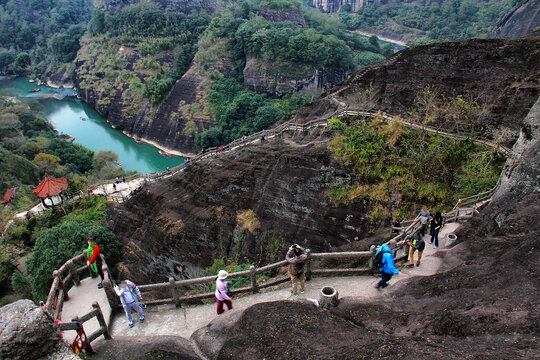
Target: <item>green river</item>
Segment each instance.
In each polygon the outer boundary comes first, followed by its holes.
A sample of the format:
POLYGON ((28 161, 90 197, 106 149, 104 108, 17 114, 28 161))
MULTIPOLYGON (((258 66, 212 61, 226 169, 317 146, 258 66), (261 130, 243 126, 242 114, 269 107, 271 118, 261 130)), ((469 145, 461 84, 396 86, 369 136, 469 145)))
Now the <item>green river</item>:
POLYGON ((157 148, 143 142, 139 144, 133 139, 125 135, 121 131, 113 129, 104 118, 88 105, 76 97, 76 93, 70 89, 56 89, 42 85, 38 86, 34 83, 29 83, 27 78, 19 78, 12 80, 0 80, 0 95, 7 96, 14 96, 22 99, 31 98, 38 100, 43 106, 42 114, 46 117, 59 133, 69 134, 75 138, 75 142, 83 145, 95 151, 104 150, 110 150, 118 154, 120 163, 125 170, 135 170, 141 173, 148 173, 165 170, 167 167, 171 168, 183 162, 183 158, 178 156, 169 157, 160 155, 157 148), (30 88, 39 88, 40 92, 30 93, 30 88))

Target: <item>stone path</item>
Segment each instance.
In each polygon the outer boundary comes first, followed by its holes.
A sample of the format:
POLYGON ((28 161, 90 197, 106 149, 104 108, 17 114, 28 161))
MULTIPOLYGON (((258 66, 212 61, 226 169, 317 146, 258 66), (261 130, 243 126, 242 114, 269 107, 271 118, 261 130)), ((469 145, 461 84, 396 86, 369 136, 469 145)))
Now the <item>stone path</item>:
MULTIPOLYGON (((68 293, 70 299, 64 302, 61 317, 62 322, 70 322, 75 316, 80 317, 92 311, 92 303, 97 301, 101 309, 107 324, 111 325, 112 315, 111 307, 110 307, 104 290, 96 288, 100 279, 98 277, 93 279, 89 278, 82 280, 80 286, 73 286, 68 293)), ((95 317, 82 324, 86 334, 89 335, 99 329, 99 325, 95 317)), ((76 331, 64 331, 63 338, 67 343, 71 344, 75 337, 76 331)))
MULTIPOLYGON (((305 293, 298 297, 293 297, 290 292, 289 284, 257 294, 252 295, 238 296, 233 299, 234 311, 245 309, 257 303, 284 300, 296 301, 300 299, 317 300, 322 286, 334 286, 342 297, 352 296, 360 298, 373 298, 379 296, 384 296, 402 283, 413 276, 429 276, 437 273, 442 263, 440 253, 444 251, 446 234, 453 233, 460 224, 451 222, 442 229, 440 236, 440 249, 436 250, 427 242, 420 267, 408 268, 402 267, 403 277, 395 276, 390 283, 390 287, 380 292, 373 287, 380 278, 372 276, 326 277, 317 277, 306 283, 305 293)), ((147 308, 145 312, 146 319, 143 325, 136 321, 138 316, 134 313, 135 324, 134 328, 129 329, 124 312, 115 314, 111 321, 111 337, 173 335, 189 338, 194 331, 210 323, 216 316, 216 305, 213 301, 209 304, 177 309, 172 305, 155 306, 147 308)), ((104 291, 96 289, 97 279, 85 279, 80 286, 70 290, 70 300, 65 302, 62 317, 63 321, 69 321, 77 314, 82 315, 90 310, 92 301, 98 301, 108 322, 110 318, 110 309, 107 302, 104 291)), ((87 335, 98 328, 97 321, 93 319, 85 324, 87 335)), ((65 340, 73 339, 74 331, 66 331, 64 335, 65 340)))

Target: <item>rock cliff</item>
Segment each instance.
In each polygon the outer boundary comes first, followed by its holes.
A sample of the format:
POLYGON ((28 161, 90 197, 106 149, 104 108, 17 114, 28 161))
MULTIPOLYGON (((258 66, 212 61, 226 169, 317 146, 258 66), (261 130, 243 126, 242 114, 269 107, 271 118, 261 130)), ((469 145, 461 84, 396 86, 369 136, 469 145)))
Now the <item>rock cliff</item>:
POLYGON ((429 86, 442 97, 453 98, 460 95, 479 104, 485 114, 482 125, 486 136, 493 136, 493 130, 500 128, 510 129, 514 135, 513 140, 517 138, 522 121, 540 93, 540 70, 537 65, 540 61, 540 38, 538 34, 531 37, 512 41, 504 40, 472 40, 434 44, 406 49, 381 62, 360 70, 312 103, 300 110, 294 117, 300 124, 316 118, 328 118, 337 111, 355 107, 354 100, 355 94, 372 86, 377 95, 374 107, 392 114, 406 114, 414 104, 416 94, 429 86))
MULTIPOLYGON (((368 249, 367 238, 374 230, 367 218, 369 204, 364 200, 339 208, 329 204, 326 193, 332 187, 342 187, 356 182, 355 176, 335 160, 327 146, 332 134, 315 132, 255 145, 194 164, 181 174, 151 185, 144 191, 110 214, 110 226, 124 246, 121 274, 139 282, 162 281, 170 277, 195 276, 215 258, 226 256, 238 262, 268 263, 282 256, 287 244, 298 242, 317 250, 329 250, 354 242, 361 248, 368 249), (250 224, 242 220, 251 215, 250 224), (182 265, 190 270, 184 273, 182 265)), ((515 42, 480 40, 468 42, 440 44, 406 50, 395 59, 358 73, 291 117, 303 122, 315 118, 329 118, 348 101, 348 95, 371 83, 381 91, 380 107, 391 112, 407 109, 407 101, 412 101, 414 91, 435 82, 446 95, 469 94, 483 88, 483 103, 490 113, 483 125, 487 135, 502 125, 515 130, 517 138, 525 116, 539 95, 538 68, 539 45, 534 40, 520 40, 515 42)))
POLYGON ((505 16, 498 22, 490 33, 490 37, 505 38, 509 38, 513 39, 522 37, 528 35, 540 27, 540 2, 536 0, 524 0, 518 4, 505 16))
MULTIPOLYGON (((207 107, 205 99, 210 73, 215 69, 225 74, 229 73, 233 65, 232 59, 224 54, 218 65, 204 71, 195 61, 182 78, 176 82, 166 98, 157 106, 152 106, 143 95, 145 84, 153 79, 147 67, 148 61, 135 46, 121 46, 111 51, 110 45, 105 45, 96 39, 90 39, 83 42, 83 47, 76 60, 75 85, 78 95, 86 102, 97 110, 112 126, 121 130, 127 135, 153 142, 163 147, 187 154, 193 153, 195 134, 186 130, 186 123, 191 122, 196 126, 196 131, 200 132, 213 126, 214 120, 207 107), (111 64, 101 70, 95 64, 111 64), (196 111, 191 111, 191 106, 196 106, 196 111)), ((168 54, 161 54, 157 59, 156 65, 168 70, 174 67, 174 58, 168 54)))
POLYGON ((182 174, 153 184, 111 214, 110 227, 124 246, 120 268, 122 275, 141 282, 162 281, 170 276, 178 278, 200 273, 201 269, 212 264, 212 259, 226 256, 239 262, 269 263, 284 256, 283 249, 292 243, 300 243, 317 251, 326 250, 363 238, 370 232, 369 219, 365 218, 367 202, 361 201, 349 206, 335 207, 328 204, 325 192, 331 187, 347 185, 355 178, 333 159, 326 145, 328 135, 315 132, 305 138, 292 141, 285 138, 262 145, 253 145, 233 153, 193 164, 182 174), (255 214, 248 224, 241 217, 251 211, 255 214), (187 273, 182 274, 182 265, 187 266, 187 273))
POLYGON ((537 278, 540 274, 540 260, 536 252, 540 245, 540 231, 537 226, 540 203, 538 180, 540 173, 540 97, 524 121, 520 136, 516 143, 503 181, 491 203, 458 231, 458 241, 451 249, 440 250, 436 255, 444 258, 441 272, 435 276, 411 278, 407 283, 389 288, 374 299, 343 298, 338 307, 327 310, 318 309, 309 302, 285 301, 257 304, 242 312, 227 313, 193 334, 192 338, 208 359, 230 359, 234 358, 257 359, 307 358, 312 359, 387 359, 391 358, 440 359, 484 358, 495 359, 534 359, 540 350, 537 338, 540 321, 537 278))
POLYGON ((20 300, 0 308, 0 358, 4 359, 23 360, 30 360, 37 359, 48 354, 60 345, 62 341, 59 332, 55 330, 53 320, 45 311, 33 304, 32 300, 20 300))
POLYGON ((279 97, 287 94, 296 93, 300 93, 317 95, 331 88, 338 83, 346 79, 351 74, 342 70, 331 68, 323 68, 317 69, 308 65, 302 65, 269 63, 257 58, 248 57, 243 71, 245 87, 258 93, 265 93, 275 97, 279 97))

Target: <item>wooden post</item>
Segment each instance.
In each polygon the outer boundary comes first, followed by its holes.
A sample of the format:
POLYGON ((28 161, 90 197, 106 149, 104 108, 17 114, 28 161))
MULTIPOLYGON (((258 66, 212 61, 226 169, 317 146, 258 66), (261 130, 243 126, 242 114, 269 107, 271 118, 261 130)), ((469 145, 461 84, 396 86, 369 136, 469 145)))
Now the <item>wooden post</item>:
POLYGON ((258 291, 258 287, 256 279, 256 273, 255 266, 251 264, 250 269, 251 281, 252 291, 253 293, 257 293, 258 291))
POLYGON ((306 251, 308 254, 308 258, 307 258, 305 266, 306 266, 305 272, 305 276, 307 281, 310 281, 312 276, 311 269, 311 264, 310 249, 306 249, 306 251))
MULTIPOLYGON (((75 316, 77 317, 72 318, 72 322, 77 324, 77 333, 81 328, 82 330, 83 326, 79 318, 79 317, 75 316)), ((94 353, 94 351, 89 341, 86 345, 85 347, 85 351, 88 353, 94 353)), ((85 335, 88 337, 88 334, 85 335)))
POLYGON ((92 304, 92 308, 93 308, 96 314, 96 318, 100 326, 103 330, 104 332, 104 336, 106 340, 112 339, 110 335, 109 330, 107 325, 100 307, 98 302, 93 302, 92 304))
POLYGON ((171 277, 170 276, 169 281, 171 291, 171 295, 173 299, 176 308, 181 307, 180 301, 179 299, 180 297, 175 284, 175 280, 171 277))
MULTIPOLYGON (((54 271, 53 272, 53 278, 56 277, 58 278, 58 286, 59 290, 64 292, 64 299, 62 300, 66 301, 69 300, 69 297, 67 292, 65 288, 65 285, 62 279, 61 278, 61 274, 56 270, 54 271)), ((60 304, 58 304, 58 307, 60 307, 60 304)))
POLYGON ((371 255, 369 261, 369 268, 373 268, 373 258, 375 255, 376 251, 376 247, 375 245, 371 245, 370 247, 370 251, 371 255))
POLYGON ((71 259, 67 261, 67 266, 70 272, 73 282, 76 285, 74 286, 79 286, 80 284, 80 279, 77 272, 72 259, 71 259))
POLYGON ((118 297, 114 289, 111 281, 109 277, 104 277, 106 278, 102 281, 103 287, 105 291, 107 299, 111 308, 113 312, 118 309, 120 308, 120 302, 118 297))

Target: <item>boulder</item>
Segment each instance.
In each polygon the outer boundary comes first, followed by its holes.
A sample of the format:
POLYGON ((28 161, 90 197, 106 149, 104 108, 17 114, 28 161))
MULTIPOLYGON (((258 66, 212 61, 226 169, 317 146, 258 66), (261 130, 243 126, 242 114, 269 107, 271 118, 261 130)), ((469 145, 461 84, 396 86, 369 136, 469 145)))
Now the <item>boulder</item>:
POLYGON ((16 302, 0 308, 0 359, 22 359, 27 360, 36 359, 46 355, 57 348, 61 340, 59 333, 55 329, 53 319, 42 309, 29 300, 20 300, 16 302))

